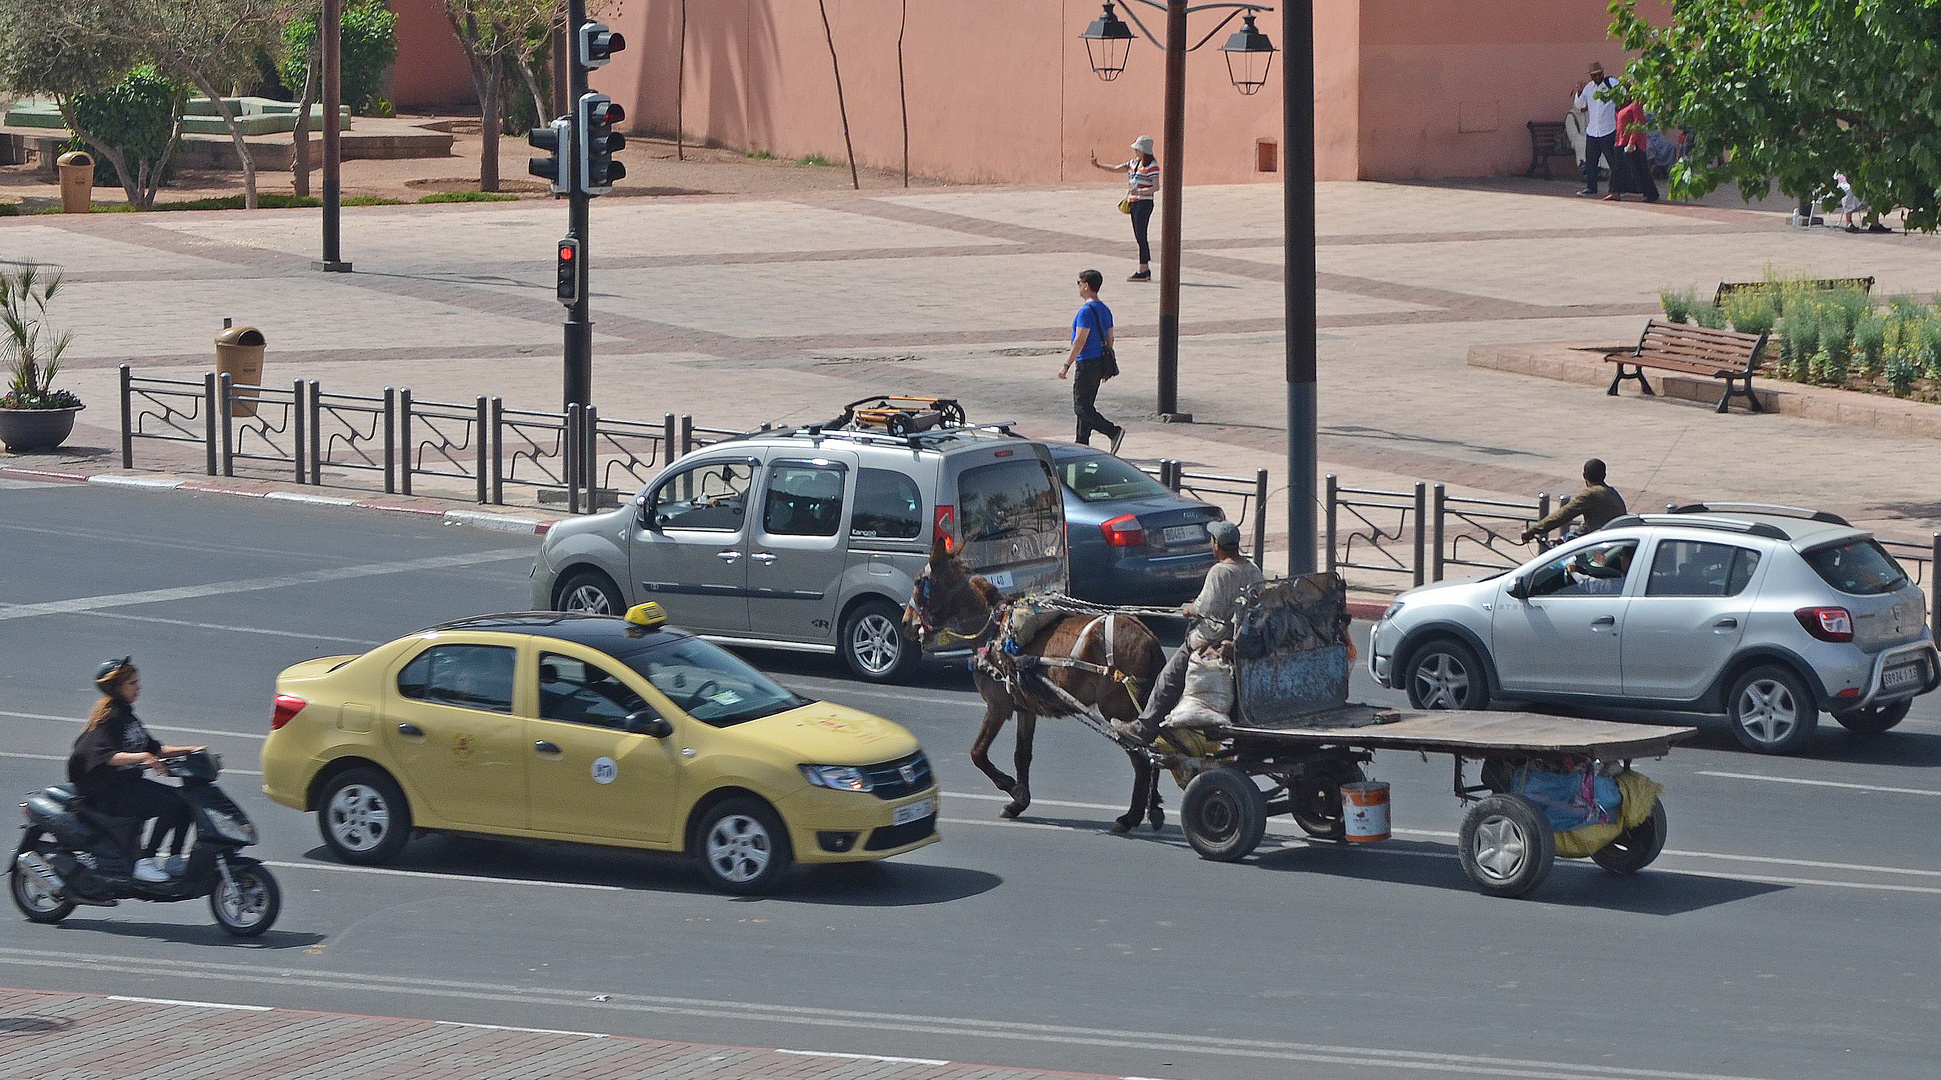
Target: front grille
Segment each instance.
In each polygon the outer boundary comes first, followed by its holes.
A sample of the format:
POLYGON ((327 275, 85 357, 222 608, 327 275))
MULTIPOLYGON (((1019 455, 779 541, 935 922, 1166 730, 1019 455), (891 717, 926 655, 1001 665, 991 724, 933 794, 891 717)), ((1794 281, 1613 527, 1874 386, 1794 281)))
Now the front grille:
POLYGON ((933 783, 931 766, 924 754, 920 751, 908 757, 885 763, 861 767, 872 783, 871 792, 881 800, 894 800, 929 789, 933 783), (906 779, 904 774, 907 766, 910 778, 906 779))
POLYGON ((873 831, 865 846, 865 850, 875 851, 891 849, 914 843, 934 834, 937 817, 932 815, 901 825, 878 828, 873 831))

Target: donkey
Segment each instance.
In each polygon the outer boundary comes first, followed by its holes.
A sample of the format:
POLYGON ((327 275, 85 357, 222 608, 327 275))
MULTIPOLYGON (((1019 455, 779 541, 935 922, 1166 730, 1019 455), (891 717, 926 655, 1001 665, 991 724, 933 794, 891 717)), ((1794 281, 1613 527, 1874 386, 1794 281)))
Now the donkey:
MULTIPOLYGON (((973 762, 1012 801, 1000 811, 1003 818, 1016 818, 1030 805, 1030 771, 1037 718, 1081 715, 1087 707, 1095 707, 1106 722, 1136 720, 1141 699, 1163 666, 1163 652, 1155 635, 1139 619, 1124 615, 1094 616, 1076 614, 1057 617, 1016 653, 1004 651, 1002 624, 1012 607, 992 584, 971 572, 940 537, 904 611, 905 632, 927 649, 968 644, 976 651, 971 665, 975 687, 986 704, 986 714, 971 752, 973 762), (1016 714, 1015 779, 993 765, 987 751, 1012 714, 1016 714)), ((1130 809, 1112 825, 1114 834, 1126 834, 1145 817, 1156 832, 1164 822, 1153 760, 1143 747, 1127 747, 1135 777, 1130 809)))

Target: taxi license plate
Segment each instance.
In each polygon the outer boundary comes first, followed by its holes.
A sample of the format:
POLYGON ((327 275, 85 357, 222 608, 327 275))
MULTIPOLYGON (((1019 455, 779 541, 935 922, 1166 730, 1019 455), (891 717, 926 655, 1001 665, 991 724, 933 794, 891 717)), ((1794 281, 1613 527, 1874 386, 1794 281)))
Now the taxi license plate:
POLYGON ((999 571, 983 575, 992 586, 1002 591, 1011 589, 1013 585, 1013 577, 1009 571, 999 571))
POLYGON ((934 800, 926 799, 896 808, 892 811, 892 825, 898 826, 903 825, 934 815, 934 800))
POLYGON ((1198 524, 1190 525, 1169 527, 1165 528, 1162 533, 1163 541, 1167 546, 1205 540, 1207 536, 1205 526, 1198 524))
POLYGON ((1925 673, 1924 666, 1918 663, 1912 663, 1887 669, 1882 672, 1882 689, 1895 689, 1910 685, 1915 685, 1921 682, 1925 673))

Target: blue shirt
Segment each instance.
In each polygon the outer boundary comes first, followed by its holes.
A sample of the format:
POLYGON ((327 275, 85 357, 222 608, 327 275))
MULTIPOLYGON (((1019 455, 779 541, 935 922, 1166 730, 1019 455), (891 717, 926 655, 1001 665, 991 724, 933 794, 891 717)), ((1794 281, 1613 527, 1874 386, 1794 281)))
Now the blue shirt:
POLYGON ((1097 299, 1086 302, 1078 311, 1073 320, 1072 338, 1076 340, 1079 329, 1084 328, 1090 332, 1078 358, 1080 362, 1098 360, 1102 355, 1107 333, 1113 326, 1113 317, 1108 307, 1097 299))

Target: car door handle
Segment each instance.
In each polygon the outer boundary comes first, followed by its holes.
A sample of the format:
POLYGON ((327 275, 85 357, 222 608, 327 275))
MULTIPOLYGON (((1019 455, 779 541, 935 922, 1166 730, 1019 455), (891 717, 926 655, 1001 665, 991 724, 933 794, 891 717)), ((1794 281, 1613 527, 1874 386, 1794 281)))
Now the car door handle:
POLYGON ((397 728, 399 734, 406 737, 415 738, 420 738, 424 737, 424 732, 415 725, 407 723, 400 723, 397 728))
POLYGON ((537 752, 545 754, 552 754, 556 755, 562 752, 559 747, 548 741, 541 740, 534 743, 534 747, 537 752))
POLYGON ((1610 627, 1615 625, 1615 616, 1604 616, 1593 621, 1591 625, 1595 628, 1601 628, 1610 627))
POLYGON ((751 559, 756 562, 766 565, 771 564, 778 560, 776 555, 766 552, 759 552, 752 555, 751 559))
POLYGON ((716 557, 725 562, 731 563, 741 558, 741 551, 733 549, 728 549, 717 552, 716 557))
POLYGON ((1724 617, 1714 624, 1715 628, 1720 629, 1732 629, 1738 627, 1738 620, 1734 617, 1724 617))

